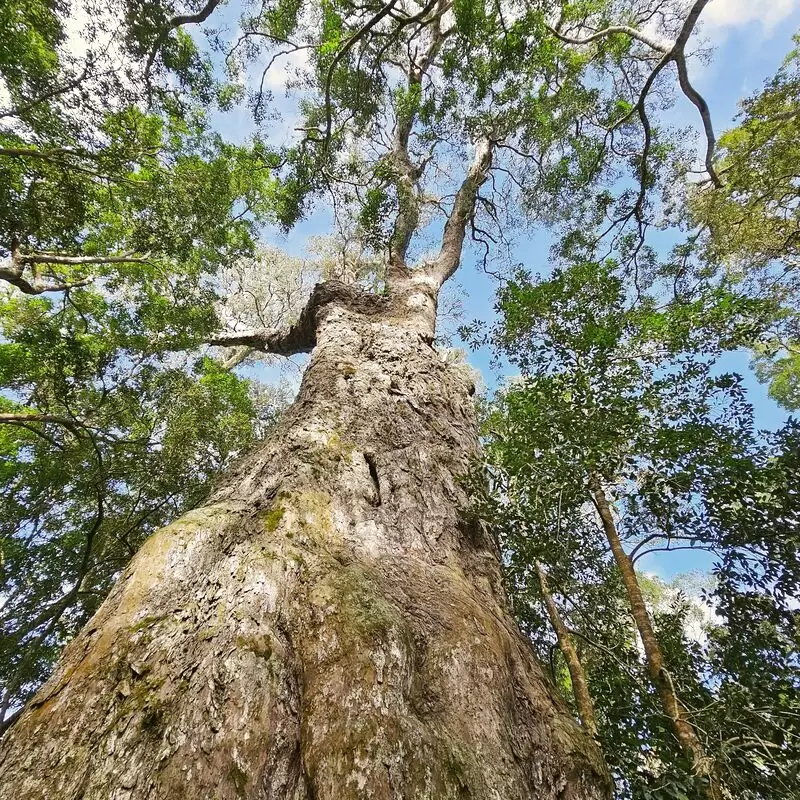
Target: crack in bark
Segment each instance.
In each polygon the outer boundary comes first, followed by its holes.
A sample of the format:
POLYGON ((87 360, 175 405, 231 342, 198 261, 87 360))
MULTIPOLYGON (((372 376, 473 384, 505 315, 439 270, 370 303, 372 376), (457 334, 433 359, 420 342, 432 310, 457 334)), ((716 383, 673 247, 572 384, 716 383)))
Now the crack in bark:
POLYGON ((375 500, 374 505, 379 508, 382 504, 382 500, 380 482, 377 467, 376 457, 374 453, 367 452, 363 454, 375 491, 375 500))

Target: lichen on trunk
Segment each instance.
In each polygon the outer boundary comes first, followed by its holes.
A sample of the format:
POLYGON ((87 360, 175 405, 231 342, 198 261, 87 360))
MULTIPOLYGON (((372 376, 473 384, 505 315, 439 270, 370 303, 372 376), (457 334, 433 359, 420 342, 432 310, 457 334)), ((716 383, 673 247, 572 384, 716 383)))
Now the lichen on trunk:
POLYGON ((297 398, 271 439, 232 470, 207 503, 149 538, 101 608, 66 650, 56 671, 0 744, 0 799, 273 798, 331 800, 354 798, 542 798, 582 800, 608 797, 608 778, 596 745, 570 717, 508 613, 501 586, 497 549, 482 527, 460 513, 467 501, 459 479, 478 449, 470 381, 431 346, 437 296, 426 283, 412 280, 382 297, 331 285, 318 290, 313 309, 301 322, 313 336, 313 352, 297 398))

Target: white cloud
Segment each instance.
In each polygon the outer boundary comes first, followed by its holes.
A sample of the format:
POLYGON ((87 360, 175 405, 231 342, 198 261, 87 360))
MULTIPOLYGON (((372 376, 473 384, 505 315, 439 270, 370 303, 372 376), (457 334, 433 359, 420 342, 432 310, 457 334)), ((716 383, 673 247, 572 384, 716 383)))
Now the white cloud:
MULTIPOLYGON (((295 79, 310 67, 309 49, 302 49, 278 55, 268 70, 264 83, 265 88, 276 90, 285 88, 288 81, 295 79)), ((273 54, 267 57, 271 59, 273 54)))
POLYGON ((781 22, 800 8, 800 0, 766 0, 766 2, 757 2, 753 0, 712 0, 703 12, 702 19, 708 27, 718 28, 734 28, 758 22, 767 32, 771 31, 781 22))

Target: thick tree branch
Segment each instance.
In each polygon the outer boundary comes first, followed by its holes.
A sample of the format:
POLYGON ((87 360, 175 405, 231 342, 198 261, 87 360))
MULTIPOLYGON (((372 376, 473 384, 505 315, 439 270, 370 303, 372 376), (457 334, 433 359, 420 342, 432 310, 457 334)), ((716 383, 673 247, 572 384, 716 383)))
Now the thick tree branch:
POLYGON ((592 474, 589 483, 590 497, 597 510, 603 530, 606 536, 628 599, 630 610, 641 639, 650 676, 661 702, 664 711, 671 721, 674 734, 691 761, 694 773, 709 781, 704 795, 708 800, 720 800, 717 781, 712 768, 712 762, 708 757, 691 721, 686 707, 678 696, 666 666, 660 643, 654 629, 651 616, 646 606, 632 561, 624 549, 600 477, 592 474))
POLYGON ((61 292, 91 284, 94 279, 90 277, 74 281, 68 281, 47 283, 43 281, 37 276, 33 283, 24 278, 21 271, 11 268, 0 267, 0 280, 3 280, 19 289, 23 293, 29 295, 38 295, 49 292, 61 292))
POLYGON ((76 436, 79 436, 81 432, 81 426, 72 419, 55 415, 45 413, 27 412, 8 412, 4 413, 0 413, 0 424, 6 424, 19 425, 26 428, 31 423, 52 423, 57 424, 67 429, 76 436))
POLYGON ((716 140, 708 104, 702 96, 695 89, 690 82, 684 55, 682 51, 675 59, 679 79, 679 83, 684 94, 695 106, 699 111, 704 128, 706 139, 706 148, 704 163, 706 170, 714 186, 719 188, 722 184, 713 164, 713 158, 716 146, 716 140))
POLYGON ((690 83, 685 58, 685 47, 696 25, 700 15, 709 0, 696 0, 685 21, 673 47, 670 52, 678 71, 679 83, 684 94, 695 106, 699 111, 703 124, 707 142, 705 161, 705 165, 714 186, 720 187, 721 183, 714 169, 712 161, 716 143, 708 104, 690 83))
POLYGON ((153 63, 159 51, 172 31, 187 24, 194 24, 204 22, 220 4, 221 0, 208 0, 205 6, 198 12, 194 14, 178 15, 172 18, 167 22, 167 26, 163 29, 156 39, 149 53, 144 72, 145 81, 149 88, 150 74, 153 63))
POLYGON ((89 285, 95 278, 91 276, 69 281, 62 280, 56 275, 51 274, 44 276, 40 275, 36 269, 36 265, 69 265, 74 266, 119 263, 147 263, 151 257, 149 253, 142 256, 135 256, 131 254, 125 254, 118 256, 69 256, 53 253, 21 253, 19 240, 15 237, 11 244, 10 266, 0 267, 0 280, 4 280, 28 295, 37 295, 48 292, 58 292, 89 285), (32 282, 24 276, 25 266, 32 266, 33 278, 32 282))
POLYGON ((208 345, 227 347, 244 347, 262 352, 286 356, 310 352, 316 344, 316 332, 320 314, 330 304, 335 303, 366 313, 372 313, 378 309, 377 297, 366 292, 358 286, 333 280, 316 284, 296 323, 285 329, 266 329, 237 332, 224 333, 206 341, 208 345))
POLYGON ((18 254, 17 262, 24 264, 50 264, 73 265, 89 265, 109 263, 147 263, 150 259, 149 253, 143 256, 135 256, 131 254, 125 254, 118 256, 68 256, 51 253, 33 253, 29 254, 18 254))
MULTIPOLYGON (((412 130, 417 117, 417 107, 405 111, 397 110, 397 120, 391 150, 388 156, 396 173, 395 183, 399 205, 390 242, 390 268, 394 271, 406 269, 405 261, 411 240, 419 224, 420 204, 418 193, 418 182, 424 170, 425 164, 414 164, 409 153, 409 143, 412 130)), ((418 63, 411 59, 407 71, 407 91, 410 98, 421 86, 423 80, 448 34, 441 29, 441 18, 451 4, 445 0, 433 0, 423 10, 424 14, 435 7, 435 12, 431 20, 430 41, 418 63)))
MULTIPOLYGON (((207 340, 207 345, 244 348, 284 356, 310 352, 316 344, 316 333, 321 317, 331 305, 335 305, 365 315, 381 314, 386 310, 391 299, 387 296, 375 294, 364 290, 360 286, 336 280, 328 280, 315 286, 296 322, 287 328, 279 329, 265 329, 237 332, 224 333, 207 340)), ((238 353, 229 359, 235 367, 238 353)))
POLYGON ((696 0, 686 17, 679 33, 674 42, 670 43, 660 41, 645 33, 627 25, 612 25, 583 38, 570 37, 551 27, 548 28, 558 39, 570 44, 583 45, 616 33, 621 33, 639 41, 663 55, 647 78, 634 108, 614 125, 614 129, 638 113, 645 135, 640 172, 640 191, 635 208, 636 219, 640 220, 648 173, 646 162, 651 142, 651 129, 645 108, 646 99, 659 73, 671 62, 675 63, 682 92, 699 111, 706 139, 705 167, 713 184, 719 188, 721 183, 713 165, 713 158, 716 142, 708 104, 690 82, 686 62, 685 47, 708 0, 696 0))
POLYGON ((597 737, 597 728, 593 702, 589 690, 584 670, 569 631, 564 623, 552 597, 546 575, 540 563, 536 561, 535 566, 539 579, 542 595, 549 619, 556 634, 559 647, 566 661, 571 680, 574 698, 580 719, 583 725, 592 736, 597 737))
POLYGON ((444 228, 440 251, 436 260, 427 266, 428 274, 432 276, 440 286, 454 274, 460 263, 467 226, 474 213, 479 188, 487 179, 492 163, 494 144, 489 138, 483 137, 477 141, 473 162, 456 195, 453 207, 444 228))
POLYGON ((564 34, 552 27, 548 26, 548 30, 563 42, 576 45, 582 45, 587 44, 617 33, 623 33, 645 44, 655 50, 666 54, 671 48, 671 43, 666 43, 655 38, 641 31, 626 25, 613 25, 586 37, 581 38, 571 37, 564 34))
POLYGON ((304 342, 297 342, 290 334, 291 329, 282 330, 278 329, 261 329, 254 330, 223 333, 208 340, 208 344, 215 346, 245 348, 278 355, 291 355, 302 352, 309 352, 313 345, 309 346, 304 342))

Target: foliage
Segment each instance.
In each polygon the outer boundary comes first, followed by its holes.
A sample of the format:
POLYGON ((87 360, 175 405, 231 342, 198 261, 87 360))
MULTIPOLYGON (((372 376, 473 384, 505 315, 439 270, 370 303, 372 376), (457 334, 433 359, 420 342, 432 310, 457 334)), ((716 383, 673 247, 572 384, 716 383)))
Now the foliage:
POLYGON ((702 185, 690 191, 690 221, 706 232, 698 242, 704 260, 713 265, 723 265, 730 275, 745 285, 749 294, 773 298, 777 306, 770 330, 753 342, 756 374, 769 385, 770 396, 791 410, 800 407, 800 318, 798 308, 800 293, 797 272, 800 261, 800 195, 798 167, 800 161, 800 51, 794 50, 760 92, 741 103, 740 123, 720 137, 717 170, 723 180, 721 187, 702 185))
MULTIPOLYGON (((3 718, 14 712, 46 675, 60 648, 97 608, 115 578, 148 534, 205 497, 214 478, 270 425, 269 409, 256 408, 248 384, 208 358, 166 356, 152 343, 153 331, 172 314, 149 305, 122 307, 92 291, 78 289, 61 300, 8 297, 0 308, 5 341, 0 346, 0 380, 6 389, 0 408, 7 424, 0 425, 2 502, 0 553, 3 606, 0 611, 3 645, 0 655, 3 718)), ((195 308, 181 323, 200 331, 209 324, 195 308)), ((163 343, 171 332, 162 326, 163 343)))
POLYGON ((74 4, 11 1, 0 8, 0 258, 0 333, 0 479, 2 483, 0 574, 2 645, 0 652, 0 724, 4 727, 47 674, 60 649, 95 610, 138 545, 152 531, 206 496, 215 477, 268 428, 283 399, 274 392, 232 375, 197 350, 223 322, 218 315, 219 272, 254 256, 261 224, 275 218, 281 190, 273 171, 277 158, 256 138, 238 145, 227 143, 207 125, 215 90, 209 61, 183 31, 170 38, 147 74, 153 40, 172 13, 171 5, 100 0, 74 4))
POLYGON ((682 146, 648 119, 648 101, 666 107, 671 101, 663 79, 665 67, 685 60, 682 49, 696 22, 682 2, 518 0, 507 2, 356 3, 347 0, 301 3, 294 1, 269 4, 243 3, 234 38, 218 30, 213 46, 224 56, 225 78, 238 86, 265 131, 280 112, 298 117, 282 169, 285 197, 294 186, 301 204, 321 192, 334 207, 336 223, 346 228, 356 221, 372 251, 388 258, 399 249, 406 255, 406 231, 423 254, 426 233, 449 212, 474 144, 484 137, 492 140, 492 180, 483 184, 469 231, 489 260, 501 259, 499 244, 516 224, 537 221, 585 231, 587 242, 608 226, 621 235, 631 227, 638 232, 652 220, 651 190, 666 181, 671 156, 682 146), (601 31, 613 23, 657 30, 657 38, 610 33, 583 40, 586 31, 601 31), (287 101, 279 100, 279 89, 286 87, 287 101), (664 41, 676 43, 668 54, 664 41))
MULTIPOLYGON (((141 74, 149 42, 144 28, 131 16, 125 21, 126 6, 116 0, 92 0, 71 11, 83 11, 88 19, 70 18, 70 7, 60 3, 5 3, 0 17, 3 45, 0 54, 0 75, 6 95, 0 121, 0 163, 4 187, 0 203, 0 245, 7 255, 18 247, 22 258, 37 253, 95 257, 125 253, 188 260, 187 244, 194 238, 208 236, 195 258, 209 258, 229 240, 233 247, 242 247, 253 222, 234 219, 232 205, 247 202, 251 212, 263 215, 264 180, 269 178, 269 160, 262 147, 231 147, 207 132, 199 102, 207 102, 208 64, 199 65, 199 53, 172 64, 159 87, 158 100, 145 107, 141 74), (178 90, 183 98, 178 106, 167 101, 178 90)), ((155 2, 149 13, 166 18, 167 10, 155 2)), ((92 272, 77 269, 77 279, 92 272)))
POLYGON ((770 78, 760 93, 741 102, 740 125, 722 134, 719 142, 718 171, 724 178, 724 185, 718 189, 701 186, 692 196, 695 205, 692 210, 698 221, 710 228, 707 246, 711 257, 744 271, 763 269, 773 261, 785 261, 788 266, 797 265, 800 254, 800 212, 797 206, 797 164, 800 157, 800 53, 794 50, 774 77, 770 78))
POLYGON ((500 292, 494 342, 522 373, 500 393, 484 418, 491 492, 480 494, 479 514, 494 521, 503 546, 508 585, 518 615, 544 657, 557 663, 532 564, 542 563, 581 652, 597 714, 600 738, 621 797, 693 797, 699 790, 647 682, 625 595, 589 496, 591 475, 601 475, 613 494, 618 529, 635 564, 646 553, 678 549, 705 549, 716 556, 715 585, 702 601, 675 594, 666 605, 651 601, 651 611, 672 681, 715 762, 717 772, 734 796, 752 798, 786 796, 800 761, 794 716, 800 706, 796 614, 791 605, 799 576, 796 494, 790 474, 797 452, 796 427, 786 428, 778 448, 756 435, 739 376, 715 374, 714 358, 749 335, 756 304, 711 281, 689 296, 662 303, 641 293, 631 298, 613 264, 578 263, 558 268, 545 280, 521 273, 500 292), (715 622, 689 638, 689 615, 705 602, 716 612, 715 622), (756 664, 767 661, 772 668, 755 677, 756 664), (731 736, 731 731, 746 729, 754 735, 731 736), (746 615, 760 621, 754 630, 746 615))

